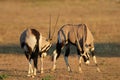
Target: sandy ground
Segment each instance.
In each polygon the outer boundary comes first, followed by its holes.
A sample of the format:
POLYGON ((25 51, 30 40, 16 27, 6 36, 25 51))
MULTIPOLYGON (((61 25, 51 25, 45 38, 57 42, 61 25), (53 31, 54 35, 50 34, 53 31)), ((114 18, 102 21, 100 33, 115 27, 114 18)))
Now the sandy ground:
POLYGON ((100 72, 100 73, 96 71, 95 65, 91 58, 91 64, 88 66, 83 63, 82 65, 83 73, 79 73, 78 70, 78 60, 76 55, 69 56, 69 60, 72 70, 72 72, 70 73, 68 72, 62 55, 60 57, 57 62, 57 68, 55 72, 53 72, 51 71, 52 65, 51 57, 49 56, 48 55, 45 59, 44 57, 44 73, 42 74, 40 74, 40 59, 39 59, 37 75, 34 79, 26 76, 27 74, 28 62, 23 54, 0 54, 0 75, 4 75, 8 76, 4 79, 7 80, 39 80, 119 80, 120 78, 120 65, 118 61, 120 60, 120 58, 118 57, 99 57, 97 58, 99 66, 102 72, 100 72))

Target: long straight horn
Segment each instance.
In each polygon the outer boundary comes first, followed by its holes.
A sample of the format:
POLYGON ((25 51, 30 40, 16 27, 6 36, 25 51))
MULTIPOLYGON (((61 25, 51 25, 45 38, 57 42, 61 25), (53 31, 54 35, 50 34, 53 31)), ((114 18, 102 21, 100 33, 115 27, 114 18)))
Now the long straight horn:
POLYGON ((73 26, 73 29, 75 38, 77 41, 78 47, 81 52, 83 50, 81 49, 79 41, 75 30, 73 26))
POLYGON ((50 16, 49 27, 48 39, 49 41, 51 38, 51 14, 48 16, 50 16))
POLYGON ((56 22, 54 28, 54 30, 52 34, 51 39, 53 38, 56 28, 59 18, 60 14, 58 14, 56 22))

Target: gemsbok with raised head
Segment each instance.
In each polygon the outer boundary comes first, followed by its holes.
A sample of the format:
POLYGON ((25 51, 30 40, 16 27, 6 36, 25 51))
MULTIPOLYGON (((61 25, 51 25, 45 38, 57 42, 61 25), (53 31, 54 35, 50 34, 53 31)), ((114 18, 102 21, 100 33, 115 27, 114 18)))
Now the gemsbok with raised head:
POLYGON ((98 72, 100 72, 100 70, 97 63, 95 54, 93 53, 95 53, 94 50, 94 40, 93 36, 91 32, 85 24, 79 24, 75 25, 71 24, 67 24, 65 25, 64 25, 59 29, 57 39, 56 49, 53 54, 54 54, 53 60, 54 62, 53 61, 53 66, 52 70, 54 71, 56 68, 56 61, 59 56, 60 56, 62 47, 65 47, 65 50, 64 59, 66 63, 68 71, 72 71, 71 70, 70 66, 68 62, 68 58, 70 51, 70 46, 71 44, 76 46, 78 56, 79 62, 79 72, 82 72, 81 65, 81 61, 83 57, 84 62, 87 64, 89 64, 90 52, 92 55, 94 63, 95 62, 97 69, 98 72))
MULTIPOLYGON (((38 60, 38 56, 40 56, 41 60, 40 58, 41 62, 41 71, 39 72, 43 73, 43 57, 47 55, 47 53, 46 53, 50 48, 52 45, 51 41, 55 32, 53 32, 52 36, 51 33, 51 15, 50 17, 50 22, 49 31, 48 38, 43 37, 41 33, 35 29, 33 29, 29 28, 23 31, 20 37, 20 44, 22 49, 23 49, 27 59, 29 61, 28 72, 28 76, 30 76, 34 77, 36 74, 38 60), (32 65, 33 62, 33 67, 32 65)), ((56 26, 58 21, 59 15, 56 22, 56 23, 54 27, 54 30, 56 26)))

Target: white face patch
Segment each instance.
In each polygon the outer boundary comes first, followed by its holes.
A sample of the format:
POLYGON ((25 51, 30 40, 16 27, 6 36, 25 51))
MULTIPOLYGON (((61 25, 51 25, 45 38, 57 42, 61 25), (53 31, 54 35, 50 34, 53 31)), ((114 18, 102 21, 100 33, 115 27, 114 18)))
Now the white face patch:
POLYGON ((42 57, 46 57, 47 55, 47 53, 45 51, 43 54, 42 52, 42 57))
POLYGON ((91 51, 94 51, 94 48, 91 48, 91 51))
POLYGON ((89 52, 89 48, 85 48, 85 52, 89 52))
POLYGON ((87 64, 85 65, 89 65, 90 63, 90 61, 88 59, 85 63, 87 64))

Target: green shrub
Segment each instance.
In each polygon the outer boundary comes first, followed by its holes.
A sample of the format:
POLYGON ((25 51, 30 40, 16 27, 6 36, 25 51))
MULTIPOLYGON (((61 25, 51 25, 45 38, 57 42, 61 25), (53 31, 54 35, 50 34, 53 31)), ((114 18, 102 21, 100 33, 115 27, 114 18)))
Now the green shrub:
POLYGON ((48 75, 44 77, 40 80, 55 80, 53 76, 48 75))
POLYGON ((7 78, 9 76, 5 74, 1 74, 0 76, 0 80, 3 80, 7 78))

